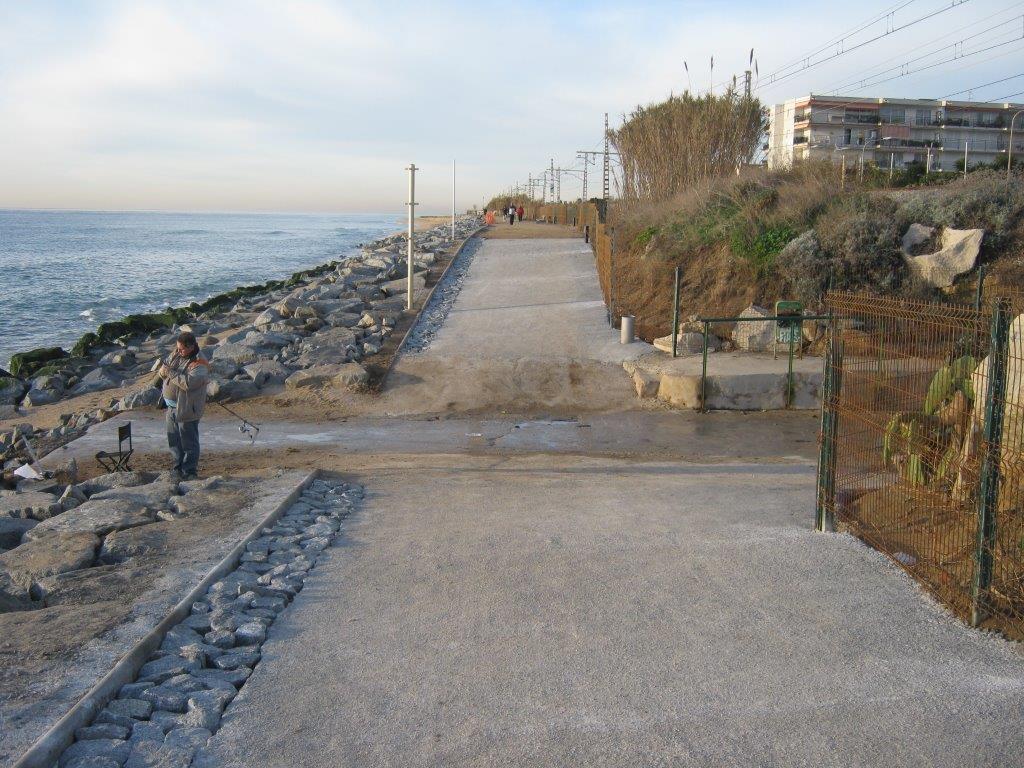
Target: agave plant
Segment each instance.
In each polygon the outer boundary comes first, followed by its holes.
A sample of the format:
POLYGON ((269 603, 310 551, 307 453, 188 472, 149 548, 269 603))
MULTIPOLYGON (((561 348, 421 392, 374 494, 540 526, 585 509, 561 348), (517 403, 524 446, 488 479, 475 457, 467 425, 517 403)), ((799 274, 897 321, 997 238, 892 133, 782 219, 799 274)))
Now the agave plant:
POLYGON ((921 413, 898 412, 890 418, 883 437, 882 456, 884 465, 898 470, 905 481, 912 486, 946 485, 952 480, 966 421, 970 414, 975 395, 972 378, 977 362, 971 355, 962 355, 936 371, 929 385, 921 413))

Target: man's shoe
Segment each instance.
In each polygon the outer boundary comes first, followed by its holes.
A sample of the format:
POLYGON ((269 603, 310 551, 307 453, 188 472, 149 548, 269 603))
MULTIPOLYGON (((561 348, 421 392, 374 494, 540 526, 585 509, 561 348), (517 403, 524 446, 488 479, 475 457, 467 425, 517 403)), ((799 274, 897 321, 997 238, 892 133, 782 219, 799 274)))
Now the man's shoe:
POLYGON ((181 479, 183 481, 192 481, 198 479, 198 475, 195 473, 182 474, 181 479))

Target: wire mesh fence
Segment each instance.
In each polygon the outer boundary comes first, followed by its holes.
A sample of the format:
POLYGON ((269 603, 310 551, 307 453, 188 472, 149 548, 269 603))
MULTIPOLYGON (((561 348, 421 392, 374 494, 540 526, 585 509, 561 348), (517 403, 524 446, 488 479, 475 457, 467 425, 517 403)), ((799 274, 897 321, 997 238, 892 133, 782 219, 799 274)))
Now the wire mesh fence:
POLYGON ((826 359, 818 491, 819 526, 831 521, 888 555, 956 613, 973 624, 993 627, 1024 640, 1024 497, 1022 493, 1024 417, 1024 303, 1019 296, 1002 297, 979 306, 924 303, 833 291, 826 302, 834 317, 826 359))

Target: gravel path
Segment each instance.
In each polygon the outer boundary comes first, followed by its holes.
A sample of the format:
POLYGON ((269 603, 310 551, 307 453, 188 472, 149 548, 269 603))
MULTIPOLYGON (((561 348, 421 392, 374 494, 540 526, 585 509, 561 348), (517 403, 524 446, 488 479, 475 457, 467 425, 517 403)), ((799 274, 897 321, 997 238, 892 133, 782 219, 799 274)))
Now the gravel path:
POLYGON ((402 355, 415 355, 426 350, 434 339, 454 305, 472 265, 474 257, 482 245, 482 240, 474 236, 466 244, 435 289, 428 304, 422 311, 403 348, 402 355))

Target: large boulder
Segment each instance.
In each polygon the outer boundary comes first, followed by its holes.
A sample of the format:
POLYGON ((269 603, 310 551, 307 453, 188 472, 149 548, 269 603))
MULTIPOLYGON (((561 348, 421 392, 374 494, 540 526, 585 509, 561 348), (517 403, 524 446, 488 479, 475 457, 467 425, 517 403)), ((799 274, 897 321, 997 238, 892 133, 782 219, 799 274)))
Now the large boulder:
MULTIPOLYGON (((402 278, 386 282, 380 286, 387 296, 393 296, 407 293, 407 276, 402 278)), ((413 277, 414 292, 418 293, 424 290, 426 286, 426 278, 424 273, 415 273, 413 277)))
POLYGON ((65 382, 62 376, 56 375, 37 376, 32 382, 25 401, 30 405, 37 406, 55 402, 63 396, 65 389, 65 382))
POLYGON ((904 236, 902 244, 903 257, 911 273, 932 287, 941 288, 951 287, 957 277, 971 271, 975 267, 984 236, 984 230, 978 229, 961 230, 946 228, 942 231, 940 251, 924 254, 915 254, 922 244, 930 241, 934 235, 934 229, 913 223, 904 236))
POLYGON ((340 385, 352 391, 361 391, 366 388, 369 382, 369 374, 363 366, 355 362, 351 362, 340 366, 338 372, 333 379, 335 383, 340 385))
POLYGON ((245 481, 227 481, 211 478, 209 482, 204 481, 184 495, 172 498, 169 503, 172 510, 179 516, 201 516, 231 512, 232 513, 246 504, 250 498, 245 481))
POLYGON ((113 366, 120 367, 134 365, 136 359, 133 351, 120 349, 109 352, 102 356, 98 362, 100 366, 113 366))
POLYGON ((257 387, 262 387, 269 385, 281 385, 291 375, 292 371, 276 360, 268 360, 249 364, 243 368, 245 374, 250 377, 257 387))
POLYGON ((326 316, 325 320, 330 326, 337 327, 346 327, 348 328, 357 327, 361 318, 361 313, 345 312, 333 312, 326 316))
POLYGON ((331 382, 340 371, 340 366, 334 365, 319 365, 300 370, 293 373, 286 379, 285 386, 290 389, 306 388, 325 385, 331 382))
POLYGON ((207 395, 210 400, 217 401, 236 401, 256 396, 259 392, 259 388, 253 381, 235 380, 228 381, 212 380, 207 384, 207 395))
POLYGON ((91 501, 110 499, 127 499, 139 505, 153 509, 160 509, 165 508, 170 497, 178 494, 178 483, 171 480, 158 480, 151 483, 130 487, 114 488, 96 493, 91 497, 91 501))
POLYGON ((23 537, 26 532, 36 525, 38 521, 32 519, 7 517, 0 516, 0 550, 5 550, 12 549, 19 546, 23 537))
POLYGON ((260 349, 237 342, 228 342, 217 347, 213 354, 213 361, 225 360, 238 366, 254 362, 267 355, 266 353, 261 354, 260 349))
POLYGON ((272 324, 282 319, 283 315, 279 311, 272 307, 265 310, 256 317, 253 322, 254 327, 259 328, 272 324))
POLYGON ((28 378, 36 371, 53 361, 68 358, 68 352, 58 346, 50 348, 39 348, 26 352, 13 355, 10 361, 10 372, 12 376, 28 378))
POLYGON ((106 490, 114 488, 124 488, 142 485, 152 482, 155 478, 153 474, 137 471, 120 471, 97 476, 77 486, 88 496, 106 490))
MULTIPOLYGON (((737 322, 733 331, 733 340, 737 349, 753 352, 760 352, 772 350, 775 331, 775 324, 772 320, 763 322, 737 322)), ((756 305, 751 305, 738 316, 745 318, 772 317, 771 311, 756 305)))
POLYGON ((45 520, 61 513, 63 508, 58 497, 51 493, 39 491, 0 491, 0 517, 4 517, 40 520, 45 520))
MULTIPOLYGON (((677 339, 676 348, 677 354, 701 354, 703 350, 704 338, 702 333, 690 331, 681 331, 677 339)), ((660 350, 672 354, 672 336, 668 335, 654 339, 653 345, 660 350)), ((708 338, 708 352, 716 352, 720 347, 720 341, 716 335, 709 333, 708 338)))
POLYGON ((91 499, 87 502, 58 516, 47 519, 26 533, 26 540, 36 540, 48 537, 58 533, 73 533, 84 532, 99 536, 104 536, 113 531, 154 523, 154 515, 150 508, 129 499, 114 498, 112 499, 91 499))
POLYGON ((71 391, 71 395, 76 396, 91 393, 108 389, 115 388, 121 385, 121 379, 113 372, 106 368, 101 367, 95 369, 82 377, 78 384, 71 391))
POLYGON ((272 310, 277 313, 279 317, 287 318, 292 317, 299 308, 303 306, 302 300, 294 296, 288 296, 272 306, 268 311, 272 310))
POLYGON ((302 341, 299 346, 299 354, 295 361, 297 365, 304 367, 311 367, 326 364, 338 365, 348 361, 357 343, 355 330, 345 327, 331 327, 315 334, 302 341))
POLYGON ((99 552, 99 560, 106 564, 114 564, 164 550, 169 534, 182 524, 173 522, 157 522, 151 525, 112 532, 105 537, 99 552))
POLYGON ((158 387, 147 387, 138 391, 125 396, 120 402, 121 410, 132 410, 145 407, 149 407, 157 405, 160 401, 162 396, 161 391, 158 387))
POLYGON ((0 405, 15 405, 21 401, 28 390, 27 385, 19 379, 11 377, 0 377, 0 405))
POLYGON ((7 552, 0 554, 0 571, 8 574, 17 582, 27 589, 31 589, 32 584, 42 578, 90 567, 93 563, 100 540, 97 536, 83 532, 58 534, 37 540, 30 540, 7 552))
POLYGON ((131 592, 145 574, 141 569, 118 565, 102 565, 81 570, 71 571, 41 578, 35 581, 30 590, 30 597, 48 607, 67 604, 80 605, 116 600, 131 592))

